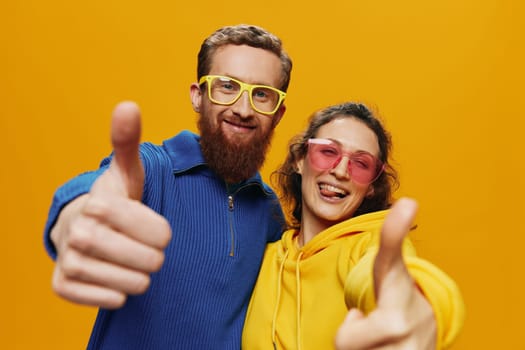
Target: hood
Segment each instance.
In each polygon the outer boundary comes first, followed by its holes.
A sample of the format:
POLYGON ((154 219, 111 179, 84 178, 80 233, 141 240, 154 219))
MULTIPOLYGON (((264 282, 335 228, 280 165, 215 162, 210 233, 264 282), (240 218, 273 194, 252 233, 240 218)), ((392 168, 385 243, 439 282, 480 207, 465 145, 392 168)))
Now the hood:
POLYGON ((302 247, 298 247, 297 242, 298 231, 294 230, 289 230, 284 233, 282 237, 282 243, 279 250, 280 257, 284 257, 286 253, 286 259, 291 260, 305 259, 321 251, 332 244, 339 239, 352 235, 358 234, 362 232, 379 232, 388 210, 383 210, 354 217, 339 223, 330 227, 325 230, 320 232, 302 247))
POLYGON ((272 340, 274 349, 277 349, 276 334, 276 322, 279 312, 279 308, 282 289, 282 285, 283 271, 286 264, 293 264, 295 271, 296 295, 296 309, 297 349, 301 350, 301 325, 300 321, 301 309, 301 281, 300 262, 312 256, 333 244, 340 239, 346 237, 364 232, 379 232, 388 210, 383 210, 354 217, 332 226, 314 236, 309 242, 302 247, 297 246, 298 230, 287 230, 283 235, 280 243, 277 247, 277 263, 279 267, 276 301, 272 321, 272 340))

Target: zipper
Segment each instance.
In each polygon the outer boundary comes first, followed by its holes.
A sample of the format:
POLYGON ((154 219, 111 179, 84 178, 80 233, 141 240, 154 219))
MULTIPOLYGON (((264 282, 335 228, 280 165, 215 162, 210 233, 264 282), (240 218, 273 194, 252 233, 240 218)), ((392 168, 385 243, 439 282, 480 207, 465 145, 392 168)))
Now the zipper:
POLYGON ((230 234, 231 244, 229 254, 231 257, 235 256, 235 240, 234 225, 233 212, 235 207, 234 202, 234 195, 243 189, 247 187, 256 185, 262 188, 265 193, 264 188, 260 184, 256 183, 249 183, 235 189, 233 193, 229 194, 230 190, 228 183, 226 183, 226 191, 228 195, 227 197, 228 207, 228 211, 230 230, 230 234))
POLYGON ((230 211, 233 211, 234 207, 234 202, 233 197, 234 196, 230 195, 228 197, 228 206, 230 211))
POLYGON ((233 216, 234 202, 233 195, 228 195, 228 207, 230 214, 229 212, 230 221, 229 219, 230 225, 230 233, 231 245, 230 249, 229 256, 233 257, 234 255, 234 247, 235 243, 234 239, 235 239, 233 223, 233 216))

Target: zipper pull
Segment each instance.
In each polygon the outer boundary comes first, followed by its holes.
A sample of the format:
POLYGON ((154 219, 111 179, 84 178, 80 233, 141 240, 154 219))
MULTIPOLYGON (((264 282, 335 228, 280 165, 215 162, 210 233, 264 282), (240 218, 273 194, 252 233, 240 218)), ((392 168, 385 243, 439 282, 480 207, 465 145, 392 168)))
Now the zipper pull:
POLYGON ((234 205, 233 196, 229 195, 228 198, 228 205, 230 211, 231 209, 231 212, 234 208, 234 205))

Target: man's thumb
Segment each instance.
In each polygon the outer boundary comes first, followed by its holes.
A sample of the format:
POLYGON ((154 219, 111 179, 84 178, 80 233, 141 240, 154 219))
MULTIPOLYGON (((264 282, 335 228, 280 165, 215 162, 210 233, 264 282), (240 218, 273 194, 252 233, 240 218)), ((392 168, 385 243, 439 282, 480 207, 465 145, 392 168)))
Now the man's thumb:
POLYGON ((141 120, 140 111, 137 105, 133 102, 126 101, 118 104, 113 112, 111 130, 111 140, 114 154, 110 170, 116 172, 123 182, 124 188, 130 198, 140 200, 142 196, 144 180, 144 171, 139 154, 139 149, 141 133, 141 120))

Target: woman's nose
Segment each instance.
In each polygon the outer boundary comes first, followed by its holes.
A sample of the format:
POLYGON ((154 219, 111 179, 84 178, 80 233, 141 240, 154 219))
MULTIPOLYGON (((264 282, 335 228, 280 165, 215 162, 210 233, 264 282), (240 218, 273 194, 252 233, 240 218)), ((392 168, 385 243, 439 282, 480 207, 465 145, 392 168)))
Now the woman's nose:
POLYGON ((344 155, 332 169, 331 168, 331 173, 335 175, 338 178, 345 179, 349 179, 351 174, 350 173, 350 161, 349 157, 345 156, 344 155))

